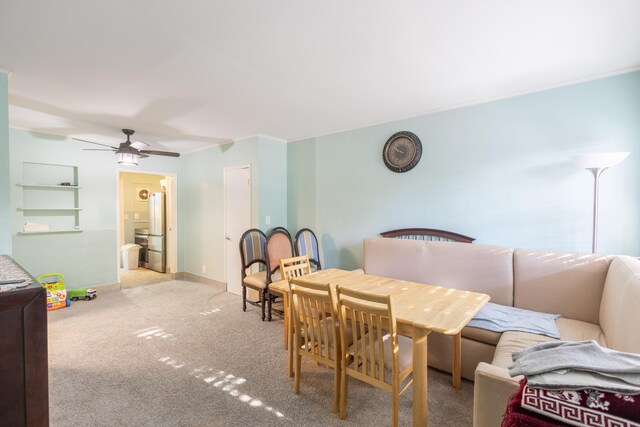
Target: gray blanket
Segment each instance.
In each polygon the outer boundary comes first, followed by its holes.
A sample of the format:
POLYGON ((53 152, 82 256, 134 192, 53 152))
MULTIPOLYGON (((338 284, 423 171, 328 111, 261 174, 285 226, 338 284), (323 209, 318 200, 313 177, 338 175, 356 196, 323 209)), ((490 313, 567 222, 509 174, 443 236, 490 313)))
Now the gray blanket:
POLYGON ((491 303, 487 303, 467 325, 496 332, 513 331, 527 332, 546 336, 558 339, 560 338, 559 332, 555 322, 557 318, 562 317, 558 314, 549 314, 491 303))
POLYGON ((592 388, 610 392, 633 394, 640 393, 640 354, 620 352, 602 347, 595 341, 587 341, 571 342, 555 341, 537 344, 512 355, 513 363, 509 368, 510 376, 525 375, 530 386, 551 389, 573 389, 592 388))

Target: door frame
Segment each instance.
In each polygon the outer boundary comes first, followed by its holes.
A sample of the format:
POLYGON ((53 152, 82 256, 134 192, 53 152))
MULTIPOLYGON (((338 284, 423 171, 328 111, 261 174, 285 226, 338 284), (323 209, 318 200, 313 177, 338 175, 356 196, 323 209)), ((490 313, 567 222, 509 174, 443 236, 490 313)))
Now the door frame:
POLYGON ((116 186, 117 190, 116 205, 116 258, 117 262, 116 267, 116 274, 117 282, 120 283, 121 248, 123 244, 124 228, 123 229, 124 213, 124 188, 123 183, 120 178, 122 173, 129 173, 151 175, 163 177, 170 177, 171 185, 167 185, 167 193, 171 192, 167 197, 167 208, 171 210, 171 222, 167 224, 169 231, 168 235, 170 244, 167 247, 167 251, 166 255, 168 259, 167 266, 172 274, 178 273, 178 246, 177 242, 178 230, 178 211, 177 206, 178 196, 177 173, 154 172, 145 170, 133 170, 120 167, 115 169, 116 186))
POLYGON ((226 172, 227 170, 242 169, 249 169, 249 224, 251 228, 253 226, 252 213, 252 204, 253 185, 251 164, 243 164, 241 165, 223 167, 223 229, 224 259, 224 275, 225 289, 228 293, 228 279, 227 262, 228 258, 226 238, 228 220, 227 217, 227 183, 226 172))

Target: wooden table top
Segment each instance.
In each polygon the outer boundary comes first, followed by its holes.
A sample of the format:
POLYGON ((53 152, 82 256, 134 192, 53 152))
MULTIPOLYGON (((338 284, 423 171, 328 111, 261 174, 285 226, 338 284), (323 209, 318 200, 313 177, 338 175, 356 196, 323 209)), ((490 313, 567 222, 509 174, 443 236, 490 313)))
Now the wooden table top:
MULTIPOLYGON (((319 283, 344 286, 351 289, 378 294, 393 296, 396 318, 399 323, 414 325, 429 329, 435 332, 451 335, 458 334, 468 322, 491 298, 486 294, 400 280, 336 269, 328 269, 316 272, 303 278, 319 283)), ((270 289, 282 292, 288 292, 288 284, 285 280, 269 284, 270 289)))

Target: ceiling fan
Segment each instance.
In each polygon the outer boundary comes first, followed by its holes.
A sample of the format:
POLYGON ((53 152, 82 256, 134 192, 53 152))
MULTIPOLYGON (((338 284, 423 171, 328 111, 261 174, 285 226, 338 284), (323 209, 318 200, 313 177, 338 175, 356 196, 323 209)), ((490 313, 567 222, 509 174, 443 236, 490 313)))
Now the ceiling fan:
POLYGON ((83 149, 87 151, 112 151, 118 155, 118 163, 123 164, 138 165, 138 159, 148 157, 151 155, 156 155, 174 157, 180 157, 179 153, 166 151, 146 150, 145 147, 149 147, 149 144, 138 141, 131 142, 130 137, 134 134, 134 130, 128 129, 121 129, 127 138, 125 142, 123 142, 117 147, 106 144, 99 143, 76 138, 72 138, 75 140, 87 143, 103 146, 110 148, 96 149, 83 149))

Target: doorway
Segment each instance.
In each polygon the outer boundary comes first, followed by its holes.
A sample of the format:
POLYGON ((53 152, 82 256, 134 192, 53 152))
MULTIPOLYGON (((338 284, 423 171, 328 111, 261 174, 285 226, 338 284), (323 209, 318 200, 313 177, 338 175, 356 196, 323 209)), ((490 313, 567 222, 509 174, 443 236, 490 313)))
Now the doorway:
POLYGON ((239 295, 242 293, 241 278, 241 259, 239 249, 240 236, 251 227, 251 172, 249 164, 240 166, 224 168, 224 206, 225 240, 225 273, 228 292, 239 295))
POLYGON ((122 289, 170 280, 171 274, 177 272, 177 239, 176 177, 172 175, 118 171, 118 229, 117 233, 118 271, 117 277, 122 289))

